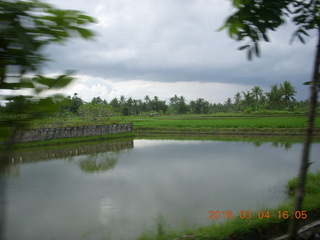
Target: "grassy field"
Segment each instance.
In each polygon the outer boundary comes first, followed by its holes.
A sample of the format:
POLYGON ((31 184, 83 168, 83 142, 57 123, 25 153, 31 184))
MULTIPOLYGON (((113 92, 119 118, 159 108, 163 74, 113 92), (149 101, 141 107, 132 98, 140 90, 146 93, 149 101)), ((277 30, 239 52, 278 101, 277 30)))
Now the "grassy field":
MULTIPOLYGON (((137 239, 143 240, 187 239, 208 240, 206 239, 217 240, 222 240, 226 239, 230 240, 239 239, 247 239, 246 235, 250 235, 250 239, 267 239, 286 233, 293 204, 293 200, 292 191, 296 188, 296 178, 289 181, 286 187, 287 190, 288 200, 279 206, 273 209, 261 209, 259 216, 257 212, 251 212, 251 217, 238 214, 233 213, 234 218, 223 223, 206 226, 196 229, 187 229, 181 232, 176 232, 173 230, 167 229, 165 222, 161 221, 161 218, 156 222, 157 230, 145 232, 137 239), (263 213, 261 216, 261 210, 263 213)), ((304 212, 300 212, 295 216, 301 219, 301 223, 307 223, 315 219, 318 219, 318 215, 320 207, 320 190, 319 186, 320 180, 320 171, 316 173, 309 173, 307 178, 306 191, 303 207, 304 212), (305 214, 303 217, 301 213, 305 214)))
MULTIPOLYGON (((47 118, 35 121, 30 128, 61 127, 79 126, 90 125, 115 124, 120 123, 131 122, 135 124, 136 129, 145 128, 173 128, 177 129, 186 128, 305 128, 307 116, 303 114, 281 113, 283 114, 240 114, 222 114, 200 115, 157 115, 152 117, 148 115, 120 116, 100 118, 95 120, 89 120, 74 116, 65 118, 47 118)), ((316 123, 316 127, 320 127, 319 114, 316 123)))
MULTIPOLYGON (((195 115, 167 116, 145 117, 128 117, 126 120, 134 124, 134 128, 137 133, 142 132, 158 132, 169 133, 173 131, 175 132, 206 133, 250 133, 277 133, 304 134, 306 126, 306 116, 295 114, 259 115, 229 114, 231 115, 224 114, 226 115, 195 115)), ((320 127, 320 119, 318 117, 315 124, 318 134, 320 127)))
MULTIPOLYGON (((231 118, 223 117, 206 117, 208 118, 196 119, 167 119, 163 118, 143 119, 132 119, 136 129, 143 128, 165 128, 176 129, 189 128, 193 129, 210 128, 254 128, 252 129, 261 128, 306 128, 306 119, 303 117, 229 117, 231 118)), ((319 126, 320 121, 317 121, 317 126, 319 126)))
MULTIPOLYGON (((268 138, 273 141, 277 139, 286 142, 290 139, 302 141, 306 131, 306 125, 307 119, 306 114, 281 113, 245 114, 239 113, 223 114, 193 115, 188 114, 184 115, 157 115, 152 117, 147 114, 143 115, 129 116, 118 116, 102 118, 91 120, 86 119, 75 116, 61 117, 54 117, 39 119, 29 124, 29 128, 33 129, 42 128, 69 127, 116 124, 121 123, 134 123, 134 132, 138 137, 154 137, 177 138, 181 139, 190 138, 199 138, 203 140, 208 137, 211 140, 258 140, 264 138, 268 138)), ((316 127, 314 140, 320 141, 320 114, 317 115, 315 127, 316 127)))
MULTIPOLYGON (((76 116, 61 118, 62 117, 40 119, 35 121, 30 124, 30 128, 43 128, 66 127, 71 127, 97 125, 103 125, 123 123, 134 123, 134 131, 138 134, 153 133, 176 134, 180 133, 203 134, 256 134, 261 135, 265 134, 290 135, 301 135, 305 134, 307 118, 306 114, 282 113, 248 114, 238 113, 228 114, 224 113, 222 114, 198 115, 159 115, 151 116, 147 115, 123 116, 119 116, 100 118, 93 120, 84 119, 76 116)), ((315 122, 316 132, 320 137, 320 119, 318 114, 315 122)))

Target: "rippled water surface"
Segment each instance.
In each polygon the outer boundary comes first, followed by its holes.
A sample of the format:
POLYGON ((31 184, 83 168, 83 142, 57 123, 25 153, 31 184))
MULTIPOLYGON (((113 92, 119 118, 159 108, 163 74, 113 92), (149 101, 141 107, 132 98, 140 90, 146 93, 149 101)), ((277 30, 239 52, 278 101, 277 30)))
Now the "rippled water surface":
MULTIPOLYGON (((6 184, 6 218, 5 237, 10 240, 19 239, 136 239, 142 231, 155 228, 157 218, 161 217, 169 228, 180 229, 186 226, 197 226, 210 224, 213 220, 208 220, 210 210, 227 211, 256 210, 274 207, 281 203, 285 198, 283 185, 298 172, 302 144, 282 145, 275 146, 271 143, 256 144, 241 142, 156 140, 133 140, 124 142, 88 144, 74 147, 18 153, 13 158, 6 184)), ((320 169, 320 144, 313 145, 311 158, 315 163, 310 167, 311 172, 320 169)))

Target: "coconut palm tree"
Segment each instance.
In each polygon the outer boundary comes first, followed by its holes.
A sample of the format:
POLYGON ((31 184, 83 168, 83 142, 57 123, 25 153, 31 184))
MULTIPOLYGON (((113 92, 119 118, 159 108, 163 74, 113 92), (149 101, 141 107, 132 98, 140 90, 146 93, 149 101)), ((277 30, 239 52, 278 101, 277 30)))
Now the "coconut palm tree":
POLYGON ((266 95, 268 99, 268 104, 270 108, 270 109, 274 109, 279 108, 282 104, 282 91, 279 89, 277 84, 271 86, 271 90, 268 94, 267 92, 266 95))
POLYGON ((284 83, 282 84, 280 84, 280 90, 282 93, 282 99, 284 103, 288 108, 289 106, 291 101, 295 101, 295 99, 294 97, 296 93, 296 91, 295 89, 289 81, 284 81, 284 83))
POLYGON ((255 86, 251 89, 252 97, 253 97, 255 102, 254 105, 256 109, 260 104, 261 97, 263 96, 263 91, 260 87, 256 86, 255 86))
POLYGON ((228 98, 225 103, 226 109, 229 113, 230 112, 232 107, 232 102, 231 98, 228 98))
POLYGON ((234 101, 236 101, 234 103, 238 112, 240 109, 241 97, 241 93, 239 92, 237 92, 234 97, 234 101))
POLYGON ((251 92, 247 91, 247 93, 246 93, 243 91, 242 90, 243 95, 243 99, 242 101, 245 107, 246 108, 251 107, 253 103, 254 99, 251 92))

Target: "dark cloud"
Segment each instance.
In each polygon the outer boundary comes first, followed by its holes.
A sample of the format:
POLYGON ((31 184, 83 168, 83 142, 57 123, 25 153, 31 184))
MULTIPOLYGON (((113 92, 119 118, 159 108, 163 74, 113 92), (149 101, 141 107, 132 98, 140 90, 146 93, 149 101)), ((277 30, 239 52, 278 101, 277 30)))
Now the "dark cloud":
POLYGON ((65 69, 78 69, 79 73, 119 81, 125 81, 137 79, 148 81, 165 82, 193 81, 208 82, 217 82, 247 85, 257 85, 267 88, 272 84, 280 83, 288 79, 297 88, 302 98, 308 97, 302 83, 310 79, 311 74, 314 46, 314 38, 310 38, 305 46, 300 43, 288 44, 294 27, 289 24, 281 28, 278 32, 270 34, 271 43, 261 44, 262 57, 251 62, 247 61, 245 52, 235 50, 242 45, 230 39, 225 32, 215 32, 231 12, 229 0, 219 2, 203 0, 197 1, 167 1, 155 2, 141 0, 133 2, 124 0, 116 1, 103 1, 95 0, 89 3, 85 1, 72 1, 68 2, 55 0, 56 6, 70 8, 71 2, 77 3, 73 8, 84 10, 90 15, 96 17, 99 23, 91 27, 99 33, 95 42, 85 42, 81 40, 74 40, 65 46, 51 47, 47 50, 56 62, 50 64, 48 71, 55 72, 65 69))

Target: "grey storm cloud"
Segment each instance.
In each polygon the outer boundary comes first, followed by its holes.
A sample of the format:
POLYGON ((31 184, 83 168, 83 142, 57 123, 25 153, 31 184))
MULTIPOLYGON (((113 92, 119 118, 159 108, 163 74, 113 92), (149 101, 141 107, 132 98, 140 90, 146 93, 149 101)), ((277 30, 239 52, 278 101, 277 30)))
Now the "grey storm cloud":
POLYGON ((225 0, 209 1, 210 0, 171 1, 167 0, 157 1, 139 0, 135 1, 121 0, 93 0, 89 1, 79 0, 64 1, 60 0, 51 0, 50 2, 59 7, 64 8, 78 9, 96 18, 99 22, 90 26, 97 34, 96 41, 73 40, 64 46, 52 46, 46 50, 54 61, 48 65, 47 71, 52 72, 62 71, 66 69, 77 69, 82 74, 111 79, 115 81, 125 81, 137 79, 161 82, 195 81, 206 82, 216 82, 249 85, 256 85, 264 87, 287 80, 291 81, 296 88, 300 88, 303 82, 310 80, 315 42, 313 34, 305 45, 297 42, 289 46, 289 40, 294 29, 292 25, 288 24, 275 32, 270 33, 272 43, 265 43, 261 44, 262 57, 249 62, 246 58, 246 52, 236 50, 241 44, 229 38, 226 32, 220 32, 216 31, 223 23, 227 16, 233 12, 229 1, 225 0))

